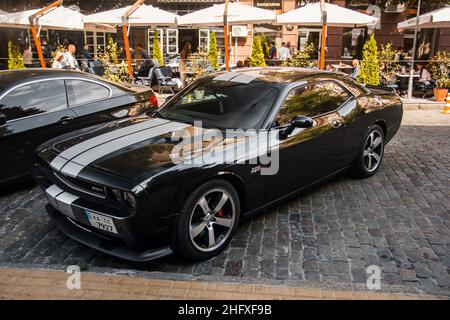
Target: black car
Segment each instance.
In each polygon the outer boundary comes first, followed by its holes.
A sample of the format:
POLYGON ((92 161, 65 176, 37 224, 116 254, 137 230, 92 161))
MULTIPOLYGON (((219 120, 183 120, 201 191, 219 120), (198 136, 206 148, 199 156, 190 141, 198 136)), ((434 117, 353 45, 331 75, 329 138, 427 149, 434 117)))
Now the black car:
POLYGON ((233 235, 241 219, 298 192, 330 178, 346 169, 351 169, 358 177, 368 177, 376 172, 382 160, 384 148, 400 127, 403 112, 400 99, 392 90, 361 86, 345 75, 304 69, 262 68, 210 75, 196 81, 170 99, 154 115, 122 120, 65 135, 43 144, 38 151, 39 163, 34 176, 44 190, 50 202, 47 206, 48 213, 59 228, 69 236, 89 246, 118 257, 136 261, 146 261, 177 252, 189 258, 199 260, 209 258, 223 250, 233 235), (236 150, 225 158, 217 157, 224 151, 236 150), (221 134, 226 135, 224 139, 216 138, 221 134))
POLYGON ((10 181, 14 181, 20 177, 28 175, 32 170, 35 158, 35 149, 42 143, 67 132, 120 118, 145 112, 151 106, 156 107, 158 102, 152 90, 147 87, 125 87, 85 73, 65 70, 39 69, 25 69, 27 70, 0 71, 0 144, 2 148, 2 155, 0 162, 0 184, 10 181))

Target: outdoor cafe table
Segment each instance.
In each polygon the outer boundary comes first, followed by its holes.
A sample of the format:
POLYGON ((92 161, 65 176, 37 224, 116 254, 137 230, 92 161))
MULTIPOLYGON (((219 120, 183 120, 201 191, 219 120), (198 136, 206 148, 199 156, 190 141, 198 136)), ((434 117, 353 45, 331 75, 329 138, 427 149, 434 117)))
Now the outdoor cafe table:
MULTIPOLYGON (((410 76, 409 73, 395 73, 395 74, 399 79, 399 87, 401 91, 403 91, 407 90, 409 79, 410 76)), ((413 78, 419 78, 419 75, 414 73, 413 78)))

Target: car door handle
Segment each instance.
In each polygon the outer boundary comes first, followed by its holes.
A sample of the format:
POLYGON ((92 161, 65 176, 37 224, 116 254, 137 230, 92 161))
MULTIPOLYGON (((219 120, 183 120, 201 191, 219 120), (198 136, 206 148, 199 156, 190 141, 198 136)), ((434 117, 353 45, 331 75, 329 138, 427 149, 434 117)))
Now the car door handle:
POLYGON ((58 122, 60 124, 66 124, 73 120, 75 118, 68 116, 64 116, 66 117, 62 117, 58 122))
POLYGON ((336 128, 338 128, 342 126, 342 121, 341 121, 337 119, 333 119, 331 122, 331 125, 336 128))

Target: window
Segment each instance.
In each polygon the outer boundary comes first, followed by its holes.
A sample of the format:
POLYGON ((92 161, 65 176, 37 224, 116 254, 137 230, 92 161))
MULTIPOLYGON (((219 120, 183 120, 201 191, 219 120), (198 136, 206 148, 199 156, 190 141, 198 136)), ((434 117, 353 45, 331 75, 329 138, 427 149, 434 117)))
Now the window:
POLYGON ((202 52, 207 52, 209 51, 210 41, 210 33, 209 29, 199 29, 199 50, 202 52))
POLYGON ((68 96, 69 106, 73 107, 74 106, 91 103, 97 101, 107 99, 110 97, 110 90, 106 87, 102 85, 96 83, 80 80, 66 80, 66 84, 68 96))
POLYGON ((88 44, 89 48, 89 52, 93 53, 96 58, 98 54, 106 52, 105 51, 106 43, 106 34, 103 32, 96 32, 86 31, 85 34, 85 43, 88 44))
POLYGON ((278 115, 276 126, 283 126, 288 125, 294 116, 299 115, 313 117, 333 111, 337 109, 346 101, 350 98, 349 93, 336 83, 331 81, 310 83, 307 86, 296 89, 290 92, 287 97, 278 115))
POLYGON ((0 112, 6 115, 8 121, 46 112, 48 112, 62 109, 67 107, 66 92, 63 80, 51 80, 28 84, 17 88, 12 91, 0 100, 0 112))
POLYGON ((167 46, 167 54, 171 55, 179 53, 178 52, 178 30, 176 29, 168 29, 166 30, 167 46))
POLYGON ((151 56, 153 56, 153 47, 155 31, 158 36, 158 38, 161 50, 161 55, 163 55, 163 30, 161 29, 148 29, 148 51, 151 56))

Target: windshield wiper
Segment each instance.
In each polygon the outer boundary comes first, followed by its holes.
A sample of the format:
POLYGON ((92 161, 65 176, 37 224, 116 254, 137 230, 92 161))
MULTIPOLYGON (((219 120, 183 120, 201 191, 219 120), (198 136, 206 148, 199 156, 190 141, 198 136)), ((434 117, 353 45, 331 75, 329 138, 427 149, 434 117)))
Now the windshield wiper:
POLYGON ((157 116, 163 119, 167 119, 162 113, 155 109, 149 109, 151 110, 147 111, 147 114, 151 116, 152 117, 157 116))

